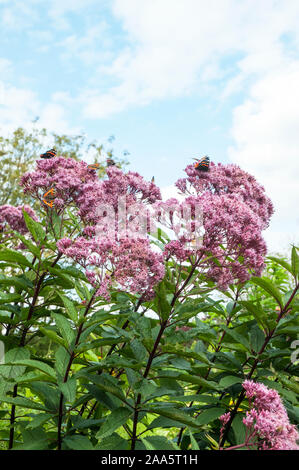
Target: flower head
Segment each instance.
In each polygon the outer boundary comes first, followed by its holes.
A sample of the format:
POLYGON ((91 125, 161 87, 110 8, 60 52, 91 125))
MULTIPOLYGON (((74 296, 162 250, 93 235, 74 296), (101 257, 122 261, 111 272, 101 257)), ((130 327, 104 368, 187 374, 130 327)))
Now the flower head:
POLYGON ((258 440, 258 446, 260 449, 283 450, 299 450, 299 446, 297 442, 299 439, 299 434, 295 426, 290 423, 286 410, 283 405, 280 397, 277 391, 269 388, 265 385, 248 380, 245 380, 243 384, 251 409, 247 412, 243 422, 251 434, 252 438, 256 437, 258 440))

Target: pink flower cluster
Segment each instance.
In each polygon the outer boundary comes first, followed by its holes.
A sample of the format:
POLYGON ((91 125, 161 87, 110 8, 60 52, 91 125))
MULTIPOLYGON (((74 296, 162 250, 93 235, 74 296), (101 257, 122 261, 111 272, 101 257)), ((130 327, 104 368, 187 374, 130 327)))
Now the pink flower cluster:
POLYGON ((164 276, 164 271, 163 256, 151 250, 149 241, 145 239, 134 239, 124 238, 117 241, 107 238, 98 239, 94 238, 90 240, 80 237, 74 243, 72 240, 65 238, 56 243, 60 251, 80 264, 86 269, 86 275, 89 281, 97 290, 96 295, 109 299, 109 288, 112 286, 130 291, 130 292, 142 294, 144 299, 150 299, 154 293, 153 288, 164 276))
POLYGON ((42 201, 44 193, 53 187, 55 191, 55 198, 53 202, 53 206, 56 210, 61 211, 68 205, 73 204, 77 207, 79 215, 84 224, 96 224, 100 218, 97 212, 97 207, 101 204, 110 205, 116 212, 118 208, 119 197, 125 196, 127 207, 138 202, 153 204, 156 200, 161 199, 160 189, 153 183, 145 181, 144 178, 137 173, 133 172, 123 173, 118 167, 108 167, 107 172, 108 179, 100 181, 95 171, 89 168, 85 162, 78 162, 70 158, 55 157, 48 160, 37 160, 37 171, 27 173, 22 176, 20 184, 24 187, 24 192, 32 195, 42 201))
MULTIPOLYGON (((97 295, 107 298, 109 289, 112 285, 136 293, 142 294, 146 297, 153 295, 153 286, 164 277, 163 256, 152 251, 147 238, 142 239, 119 235, 114 229, 117 223, 120 199, 125 204, 125 219, 128 210, 133 206, 141 211, 144 205, 152 204, 161 198, 160 190, 154 183, 145 181, 138 173, 133 172, 123 173, 118 167, 107 167, 107 179, 99 180, 96 172, 87 167, 86 163, 60 157, 55 157, 49 160, 37 160, 37 171, 23 175, 21 182, 25 191, 42 200, 44 193, 51 188, 55 189, 54 209, 60 213, 69 205, 75 207, 83 225, 82 234, 75 240, 65 238, 57 242, 58 250, 85 267, 87 278, 97 290, 97 295), (107 220, 106 213, 110 210, 113 218, 107 220), (101 236, 97 236, 100 230, 101 236)), ((126 219, 121 221, 126 227, 126 219)), ((129 218, 134 219, 133 213, 129 218)))
POLYGON ((248 380, 243 383, 250 406, 252 407, 250 411, 246 412, 246 418, 242 419, 248 431, 254 431, 254 437, 256 436, 259 441, 258 445, 260 449, 283 450, 299 450, 299 446, 297 442, 299 439, 299 434, 295 426, 290 424, 288 416, 277 391, 269 388, 265 385, 248 380))
MULTIPOLYGON (((261 450, 299 450, 299 446, 297 442, 299 439, 299 434, 295 425, 290 424, 288 416, 277 391, 269 388, 261 383, 256 383, 250 380, 245 380, 243 384, 249 402, 250 410, 246 412, 246 416, 243 420, 246 430, 246 435, 244 445, 249 448, 253 446, 261 450)), ((223 434, 224 427, 230 419, 230 413, 226 413, 219 418, 222 422, 221 434, 223 434)))
POLYGON ((177 181, 176 186, 185 194, 201 194, 207 192, 218 195, 223 194, 233 194, 237 196, 239 200, 244 202, 261 220, 261 226, 263 230, 268 226, 270 218, 274 211, 272 201, 266 196, 264 187, 259 184, 253 176, 243 170, 238 166, 234 164, 226 165, 219 163, 216 166, 212 161, 209 172, 200 172, 195 169, 194 165, 188 165, 185 170, 188 177, 177 181))
MULTIPOLYGON (((206 274, 208 278, 217 282, 219 288, 225 290, 230 284, 243 282, 249 279, 251 275, 261 275, 264 265, 264 257, 266 253, 266 245, 262 235, 262 230, 268 226, 270 218, 273 212, 273 206, 269 198, 265 195, 264 188, 258 184, 254 177, 245 172, 235 165, 211 164, 209 172, 199 172, 191 165, 186 167, 187 178, 177 181, 176 186, 187 196, 183 203, 176 202, 181 208, 188 205, 192 208, 191 213, 197 216, 191 218, 188 241, 192 240, 192 233, 198 236, 198 229, 195 225, 200 213, 203 232, 200 246, 195 247, 192 254, 197 256, 198 265, 206 274)), ((190 255, 190 244, 186 250, 186 241, 187 237, 178 237, 178 242, 168 244, 165 248, 165 254, 168 258, 170 254, 180 262, 186 260, 190 255)), ((176 200, 170 199, 169 204, 174 205, 176 200)), ((177 231, 173 222, 172 230, 177 231)), ((159 208, 160 206, 166 203, 158 203, 159 208)))
POLYGON ((37 217, 34 211, 30 206, 26 205, 22 206, 22 205, 16 207, 9 205, 0 206, 0 227, 1 231, 5 229, 6 224, 13 230, 17 230, 20 234, 24 234, 29 232, 25 222, 22 210, 23 209, 28 213, 31 218, 37 221, 37 217))
MULTIPOLYGON (((70 158, 56 157, 47 160, 37 160, 37 170, 32 172, 25 173, 22 177, 20 183, 24 188, 24 193, 29 193, 34 197, 42 201, 44 193, 53 187, 55 191, 55 198, 53 201, 53 207, 59 212, 72 203, 77 201, 80 196, 85 193, 89 193, 88 188, 93 187, 95 195, 100 189, 99 181, 95 172, 87 166, 86 162, 78 162, 70 158)), ((90 202, 96 202, 96 196, 94 200, 90 202)), ((93 206, 90 206, 91 211, 93 206)))

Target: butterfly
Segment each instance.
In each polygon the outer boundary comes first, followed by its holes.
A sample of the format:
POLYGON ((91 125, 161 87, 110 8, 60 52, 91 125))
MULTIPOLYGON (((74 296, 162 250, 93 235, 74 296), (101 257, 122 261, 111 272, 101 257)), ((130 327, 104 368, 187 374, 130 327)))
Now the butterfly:
POLYGON ((44 200, 43 198, 44 205, 45 204, 51 207, 52 209, 53 205, 53 199, 55 199, 55 190, 56 189, 52 188, 46 192, 43 196, 44 200), (51 201, 52 202, 48 202, 46 199, 46 198, 51 201))
POLYGON ((56 150, 54 148, 49 150, 43 154, 40 155, 40 158, 48 159, 52 158, 56 156, 56 150))
POLYGON ((207 155, 203 157, 200 159, 196 159, 195 157, 196 162, 194 166, 196 170, 201 171, 209 171, 209 166, 210 160, 208 156, 207 155))
POLYGON ((112 166, 116 165, 116 164, 112 158, 107 158, 106 162, 107 164, 107 166, 112 166))
POLYGON ((99 167, 100 166, 99 163, 96 163, 88 165, 88 169, 89 168, 93 170, 97 170, 99 167))

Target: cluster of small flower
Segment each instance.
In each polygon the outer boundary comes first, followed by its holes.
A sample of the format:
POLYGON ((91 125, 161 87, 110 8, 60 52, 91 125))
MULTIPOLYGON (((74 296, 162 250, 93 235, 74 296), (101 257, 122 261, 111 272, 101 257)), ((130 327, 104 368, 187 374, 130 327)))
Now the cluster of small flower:
MULTIPOLYGON (((288 416, 277 391, 269 388, 263 384, 249 380, 245 380, 243 384, 249 404, 250 410, 246 412, 246 417, 242 420, 247 430, 244 446, 249 447, 255 446, 257 449, 266 450, 299 450, 299 446, 297 442, 299 439, 299 434, 295 425, 290 424, 288 416)), ((219 418, 223 425, 220 433, 223 434, 223 430, 230 418, 230 413, 226 413, 219 418)))
MULTIPOLYGON (((136 172, 125 173, 114 165, 107 168, 107 179, 99 180, 96 174, 86 163, 60 157, 37 161, 37 170, 23 175, 21 182, 25 192, 42 201, 43 194, 50 187, 55 188, 54 210, 61 215, 71 204, 75 209, 82 225, 82 232, 77 240, 60 240, 57 245, 60 251, 84 265, 93 284, 107 296, 108 288, 113 281, 135 292, 152 292, 154 282, 159 282, 164 275, 163 257, 151 249, 148 235, 148 208, 151 208, 150 218, 173 230, 175 239, 166 245, 163 254, 164 260, 172 257, 181 263, 189 259, 192 254, 209 279, 215 280, 220 288, 225 289, 234 282, 244 282, 253 274, 260 275, 263 269, 266 246, 261 233, 268 225, 273 209, 271 202, 255 179, 235 165, 211 164, 209 172, 199 172, 191 165, 186 167, 187 178, 179 180, 176 185, 186 196, 183 202, 172 199, 162 203, 160 191, 153 181, 148 182, 136 172), (91 268, 97 270, 97 275, 91 275, 91 268)), ((11 227, 27 232, 19 207, 10 212, 3 206, 2 211, 11 227)))

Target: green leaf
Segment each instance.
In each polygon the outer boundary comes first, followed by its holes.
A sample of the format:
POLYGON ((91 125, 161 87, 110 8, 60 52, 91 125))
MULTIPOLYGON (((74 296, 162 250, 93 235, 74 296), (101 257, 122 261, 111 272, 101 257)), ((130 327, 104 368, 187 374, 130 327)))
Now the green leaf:
POLYGON ((45 240, 46 237, 46 233, 42 227, 42 224, 32 219, 27 212, 23 209, 23 214, 26 225, 29 231, 33 236, 36 242, 37 241, 41 241, 45 240))
POLYGON ((73 302, 67 297, 63 295, 58 292, 59 297, 61 298, 63 302, 66 309, 68 315, 71 320, 76 324, 76 323, 78 320, 78 316, 76 308, 73 302))
POLYGON ((267 314, 263 309, 261 305, 251 301, 242 301, 241 304, 245 306, 247 310, 251 313, 257 322, 262 328, 262 329, 266 330, 269 326, 267 319, 267 314))
POLYGON ((41 404, 28 399, 24 397, 14 397, 16 398, 5 396, 6 397, 0 396, 0 401, 2 401, 6 403, 14 404, 21 407, 26 408, 39 410, 46 411, 50 411, 41 404))
POLYGON ((179 447, 173 442, 169 440, 164 436, 148 436, 144 438, 142 438, 142 441, 148 450, 179 450, 179 447))
POLYGON ((47 364, 38 360, 26 359, 25 360, 15 359, 14 362, 10 362, 6 360, 6 364, 11 365, 21 365, 34 368, 40 370, 51 377, 55 379, 56 379, 56 375, 54 369, 53 369, 47 364))
POLYGON ((55 369, 60 377, 64 377, 70 358, 70 354, 65 348, 65 347, 60 346, 55 353, 55 369))
POLYGON ((61 218, 55 211, 53 211, 51 212, 52 220, 52 225, 54 233, 55 239, 58 239, 63 238, 63 226, 61 218))
POLYGON ((291 380, 286 377, 281 373, 279 374, 278 375, 280 380, 283 385, 290 390, 293 391, 298 395, 299 393, 299 384, 297 381, 293 380, 291 380))
POLYGON ((52 316, 55 320, 57 326, 62 336, 66 341, 69 346, 75 339, 76 337, 76 332, 72 329, 70 324, 68 320, 62 315, 53 313, 52 316))
POLYGON ((25 238, 26 237, 19 233, 17 233, 18 238, 19 238, 32 254, 33 254, 38 258, 40 258, 40 248, 33 243, 29 240, 25 238))
MULTIPOLYGON (((218 384, 212 381, 209 381, 201 377, 194 375, 183 373, 179 373, 172 377, 178 380, 184 381, 205 387, 209 389, 215 390, 219 391, 219 387, 218 384)), ((165 377, 170 378, 169 375, 163 374, 163 372, 159 373, 159 378, 161 378, 165 377)))
POLYGON ((164 407, 159 404, 159 402, 156 402, 155 404, 148 406, 148 410, 152 413, 158 414, 165 417, 169 418, 175 421, 177 421, 183 424, 195 427, 197 427, 197 425, 196 420, 186 413, 182 411, 175 408, 169 408, 164 406, 164 407))
POLYGON ((238 343, 239 343, 245 347, 249 352, 251 352, 251 348, 249 343, 247 339, 242 335, 235 331, 234 329, 230 328, 227 327, 223 325, 221 328, 238 343))
POLYGON ((171 305, 167 298, 167 294, 165 286, 165 283, 162 281, 157 285, 155 289, 156 293, 154 304, 155 304, 157 311, 163 320, 166 320, 169 316, 171 309, 171 305))
POLYGON ((292 268, 292 272, 296 278, 298 277, 299 269, 299 257, 297 253, 297 249, 294 245, 292 248, 291 256, 292 268))
POLYGON ((10 350, 5 353, 5 363, 0 365, 0 378, 3 380, 0 380, 0 395, 5 395, 6 392, 11 389, 13 385, 7 379, 15 379, 20 376, 25 372, 26 367, 17 365, 9 365, 10 361, 13 363, 18 360, 30 358, 30 352, 25 348, 15 348, 10 350))
POLYGON ((76 379, 73 377, 66 380, 68 381, 59 385, 59 388, 65 397, 68 402, 72 403, 75 401, 76 397, 76 379))
POLYGON ((129 450, 129 442, 124 439, 114 432, 112 435, 104 439, 97 444, 96 449, 103 450, 129 450))
POLYGON ((73 436, 68 436, 63 439, 63 443, 67 445, 67 447, 73 450, 94 450, 94 448, 88 437, 81 435, 71 435, 73 436))
POLYGON ((250 337, 250 341, 253 351, 257 353, 260 351, 263 345, 265 340, 265 336, 264 334, 258 326, 259 325, 253 325, 250 329, 250 334, 249 332, 250 337))
POLYGON ((219 385, 225 389, 237 383, 241 383, 245 380, 243 378, 235 376, 229 375, 230 376, 226 376, 220 380, 219 385))
POLYGON ((49 448, 47 443, 48 439, 46 434, 42 427, 31 429, 25 428, 22 426, 22 435, 24 442, 23 444, 18 444, 13 448, 16 450, 44 450, 49 448))
POLYGON ((147 429, 150 430, 157 428, 166 428, 181 427, 182 424, 181 421, 176 421, 173 419, 163 416, 159 416, 151 422, 147 429))
POLYGON ((202 425, 207 424, 212 422, 226 412, 226 410, 222 408, 214 407, 216 408, 210 408, 203 411, 201 413, 196 419, 197 426, 198 425, 202 425))
POLYGON ((52 414, 42 413, 40 414, 35 416, 28 424, 26 428, 29 429, 33 429, 42 425, 49 421, 52 417, 52 414))
POLYGON ((124 395, 121 389, 110 383, 102 377, 88 374, 88 378, 100 388, 105 391, 105 392, 110 393, 118 398, 125 403, 127 403, 124 395))
POLYGON ((283 259, 278 258, 273 256, 269 256, 266 258, 270 259, 283 267, 292 274, 294 274, 292 270, 292 268, 290 264, 283 259))
POLYGON ((190 429, 191 428, 188 428, 189 436, 190 436, 191 446, 192 450, 200 450, 200 449, 197 442, 194 437, 190 429))
POLYGON ((25 256, 20 253, 10 249, 4 249, 0 251, 0 261, 9 261, 13 263, 15 263, 19 265, 28 267, 32 268, 32 264, 27 260, 25 256))
POLYGON ((134 411, 127 409, 129 408, 121 407, 112 411, 108 416, 105 422, 101 427, 97 434, 96 433, 96 438, 101 439, 111 435, 115 431, 120 427, 125 424, 130 417, 134 411))
POLYGON ((232 428, 234 432, 236 443, 236 445, 241 444, 245 442, 245 439, 246 429, 243 423, 243 415, 239 413, 237 413, 234 419, 232 424, 232 428))
POLYGON ((269 294, 279 303, 280 307, 282 307, 283 303, 281 295, 278 289, 268 278, 262 277, 253 277, 252 276, 251 281, 252 282, 260 287, 269 294))
POLYGON ((52 330, 47 329, 42 327, 38 327, 42 334, 48 337, 53 341, 56 343, 60 344, 66 348, 67 350, 67 343, 52 330))
POLYGON ((23 296, 19 294, 8 294, 2 295, 2 293, 1 292, 0 303, 1 304, 2 304, 19 301, 19 300, 23 299, 23 296))
POLYGON ((20 276, 13 276, 9 277, 1 275, 0 276, 0 285, 14 286, 21 289, 22 290, 26 290, 26 292, 29 288, 34 287, 32 283, 26 279, 25 279, 20 276))

